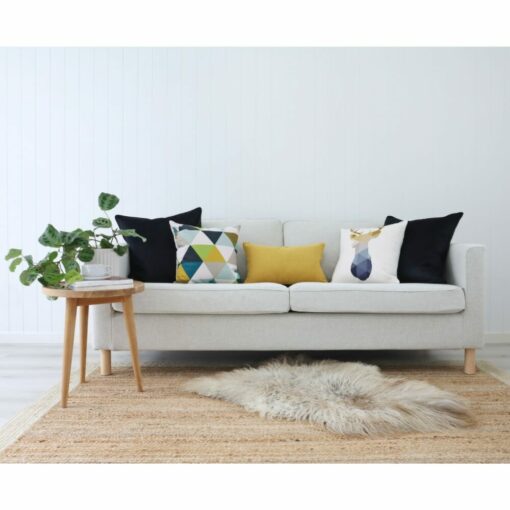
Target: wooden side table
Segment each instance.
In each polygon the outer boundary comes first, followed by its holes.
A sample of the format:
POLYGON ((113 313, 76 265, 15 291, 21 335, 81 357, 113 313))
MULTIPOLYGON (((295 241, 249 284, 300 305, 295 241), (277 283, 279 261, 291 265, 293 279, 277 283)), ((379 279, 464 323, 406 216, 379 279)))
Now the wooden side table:
POLYGON ((129 340, 134 373, 138 391, 143 391, 134 317, 132 295, 144 291, 144 283, 135 280, 133 288, 114 290, 79 290, 43 288, 43 293, 47 296, 66 298, 66 304, 64 336, 63 362, 61 392, 61 406, 66 409, 68 397, 76 319, 77 308, 80 307, 80 342, 81 346, 80 359, 80 382, 85 383, 88 324, 88 313, 90 305, 120 302, 123 304, 124 318, 129 340))

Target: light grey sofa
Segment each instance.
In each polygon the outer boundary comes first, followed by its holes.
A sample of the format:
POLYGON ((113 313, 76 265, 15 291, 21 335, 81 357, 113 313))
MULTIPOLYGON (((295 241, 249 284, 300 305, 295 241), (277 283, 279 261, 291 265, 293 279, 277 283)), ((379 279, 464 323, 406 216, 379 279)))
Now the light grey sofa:
MULTIPOLYGON (((465 349, 465 372, 475 372, 475 349, 483 346, 484 286, 484 246, 452 243, 447 262, 447 284, 367 284, 299 283, 289 287, 272 283, 242 284, 199 284, 147 283, 144 293, 134 296, 138 345, 141 350, 345 350, 412 349, 465 349)), ((246 275, 246 263, 242 247, 244 241, 269 245, 297 245, 320 242, 326 243, 322 265, 327 277, 331 277, 339 255, 341 228, 372 226, 377 222, 343 222, 256 220, 207 221, 204 226, 241 225, 238 260, 241 277, 246 275)), ((95 348, 102 350, 102 373, 110 373, 111 351, 130 350, 123 323, 122 304, 93 306, 95 348)))

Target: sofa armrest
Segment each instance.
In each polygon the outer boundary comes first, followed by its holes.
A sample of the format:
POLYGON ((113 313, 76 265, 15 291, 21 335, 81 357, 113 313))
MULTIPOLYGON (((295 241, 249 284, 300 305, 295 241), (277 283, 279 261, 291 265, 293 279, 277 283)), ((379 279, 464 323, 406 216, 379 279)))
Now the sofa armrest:
POLYGON ((451 243, 446 264, 446 277, 447 283, 459 286, 464 289, 466 302, 465 317, 465 335, 467 340, 471 340, 472 347, 483 345, 484 322, 485 309, 485 246, 477 244, 451 243))
POLYGON ((446 279, 448 283, 462 287, 467 291, 472 287, 478 287, 483 288, 485 247, 479 244, 451 243, 446 263, 446 279))

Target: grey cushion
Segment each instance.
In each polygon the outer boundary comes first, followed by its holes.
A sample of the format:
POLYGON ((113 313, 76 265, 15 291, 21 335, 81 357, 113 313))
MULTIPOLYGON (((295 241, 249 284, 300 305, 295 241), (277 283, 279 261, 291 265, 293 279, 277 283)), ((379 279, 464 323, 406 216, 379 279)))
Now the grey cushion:
POLYGON ((291 310, 299 312, 348 313, 374 313, 417 314, 456 313, 465 309, 465 298, 463 288, 454 285, 438 284, 360 284, 338 283, 298 283, 290 287, 290 302, 291 310))
MULTIPOLYGON (((259 314, 285 313, 289 311, 289 293, 288 288, 280 284, 266 283, 240 284, 190 284, 168 283, 146 283, 144 292, 133 296, 133 300, 135 313, 142 314, 259 314)), ((113 310, 122 311, 122 303, 113 303, 113 310)))

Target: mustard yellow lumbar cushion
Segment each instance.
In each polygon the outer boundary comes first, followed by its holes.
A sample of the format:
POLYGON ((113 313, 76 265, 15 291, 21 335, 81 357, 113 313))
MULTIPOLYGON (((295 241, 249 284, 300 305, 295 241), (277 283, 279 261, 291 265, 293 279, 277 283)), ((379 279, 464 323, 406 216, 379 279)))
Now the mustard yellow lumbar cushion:
POLYGON ((258 245, 248 242, 243 243, 247 264, 247 276, 244 283, 267 282, 289 285, 300 282, 327 282, 326 277, 321 267, 321 263, 324 247, 324 243, 301 246, 293 246, 281 247, 258 245))

